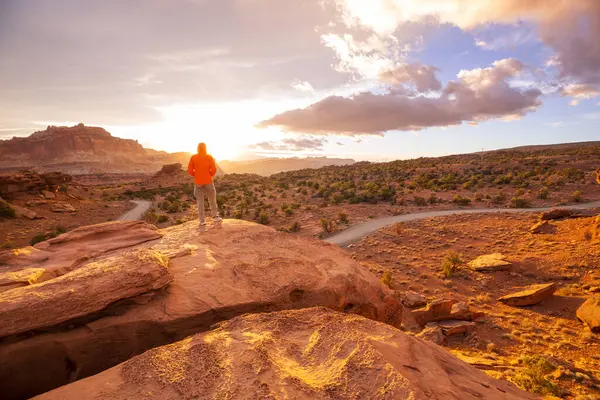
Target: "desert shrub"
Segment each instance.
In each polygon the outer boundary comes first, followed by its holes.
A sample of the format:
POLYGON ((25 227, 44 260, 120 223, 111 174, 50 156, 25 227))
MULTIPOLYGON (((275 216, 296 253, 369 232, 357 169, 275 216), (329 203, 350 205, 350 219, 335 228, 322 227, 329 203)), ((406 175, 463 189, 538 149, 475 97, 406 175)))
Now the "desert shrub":
POLYGON ((415 195, 413 202, 414 200, 415 205, 420 206, 426 206, 427 204, 427 202, 425 198, 424 197, 416 196, 415 195))
POLYGON ((45 241, 47 238, 46 234, 44 233, 37 233, 30 241, 30 245, 32 246, 38 243, 45 241))
POLYGON ((478 202, 479 202, 483 201, 484 197, 481 193, 476 192, 473 196, 473 201, 478 202))
POLYGON ((176 202, 173 202, 169 207, 167 211, 169 213, 176 213, 181 211, 181 202, 180 204, 177 200, 176 202))
POLYGON ((494 204, 501 204, 505 202, 506 200, 506 195, 502 193, 491 197, 491 202, 494 204))
POLYGON ((297 221, 296 221, 288 227, 283 229, 284 231, 289 232, 299 232, 301 229, 301 224, 297 221))
POLYGON ((383 275, 380 282, 389 288, 391 288, 392 284, 392 280, 393 280, 391 272, 388 270, 386 270, 383 275))
POLYGON ((63 193, 67 193, 68 189, 68 186, 66 185, 62 185, 59 187, 59 191, 63 193))
POLYGON ((15 210, 11 204, 6 201, 2 199, 0 199, 0 218, 15 218, 16 214, 15 210))
POLYGON ((176 225, 180 225, 186 222, 183 218, 179 218, 175 220, 174 224, 176 225))
POLYGON ((349 223, 349 221, 347 213, 343 212, 340 212, 338 215, 338 221, 342 223, 347 224, 349 223))
POLYGON ((510 208, 528 208, 530 207, 530 203, 525 199, 518 197, 513 197, 509 205, 510 208))
POLYGON ((521 188, 519 189, 515 192, 515 196, 518 197, 520 197, 524 195, 525 194, 525 190, 521 188))
POLYGON ((542 395, 547 395, 560 396, 560 389, 546 378, 547 375, 553 372, 556 368, 548 361, 540 355, 534 356, 524 356, 519 361, 522 366, 510 379, 518 386, 524 390, 542 395))
POLYGON ((155 224, 158 218, 158 216, 155 211, 154 209, 150 209, 142 216, 142 220, 146 222, 151 224, 155 224))
POLYGON ((546 187, 542 187, 538 192, 538 197, 541 199, 547 199, 549 194, 549 189, 546 187))
POLYGON ((442 272, 445 277, 449 277, 455 273, 464 263, 459 253, 453 252, 452 251, 447 253, 442 262, 442 272))
POLYGON ((270 219, 268 214, 264 212, 260 212, 258 216, 258 222, 261 224, 266 225, 269 223, 270 219))
POLYGON ((394 224, 393 228, 397 235, 401 235, 405 227, 405 225, 403 222, 399 222, 395 224, 394 224))
POLYGON ((433 205, 441 202, 441 199, 438 198, 435 194, 436 193, 433 193, 429 196, 428 201, 429 203, 433 205))
POLYGON ((335 226, 334 221, 324 218, 323 217, 320 221, 321 226, 323 230, 325 233, 329 233, 333 232, 335 226))
POLYGON ((457 195, 453 198, 452 202, 460 206, 466 206, 470 205, 471 201, 470 199, 462 197, 463 196, 457 195))
POLYGON ((576 190, 571 196, 571 199, 576 202, 580 202, 582 199, 582 192, 580 190, 576 190))
POLYGON ((59 235, 66 233, 68 231, 65 227, 61 226, 57 226, 55 229, 56 234, 59 235))
POLYGON ((157 223, 163 223, 168 221, 169 220, 169 216, 164 214, 160 214, 157 219, 157 223))
POLYGON ((290 216, 292 215, 294 211, 290 208, 286 208, 284 211, 284 213, 286 216, 290 216))

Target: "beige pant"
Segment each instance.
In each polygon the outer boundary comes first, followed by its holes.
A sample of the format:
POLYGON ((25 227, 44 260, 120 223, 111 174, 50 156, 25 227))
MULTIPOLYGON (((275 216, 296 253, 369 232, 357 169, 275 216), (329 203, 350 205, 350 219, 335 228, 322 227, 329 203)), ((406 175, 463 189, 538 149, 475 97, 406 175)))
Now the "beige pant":
POLYGON ((204 222, 205 218, 205 209, 204 198, 207 194, 211 213, 211 217, 215 218, 219 215, 218 210, 216 199, 216 192, 214 184, 206 184, 204 185, 195 185, 194 192, 197 201, 198 213, 199 218, 200 222, 204 222))

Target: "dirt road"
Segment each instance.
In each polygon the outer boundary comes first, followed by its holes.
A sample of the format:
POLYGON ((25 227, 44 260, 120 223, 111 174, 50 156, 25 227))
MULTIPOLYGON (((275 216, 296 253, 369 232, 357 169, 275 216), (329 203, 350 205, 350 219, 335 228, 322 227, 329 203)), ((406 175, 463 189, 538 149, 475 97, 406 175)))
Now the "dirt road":
MULTIPOLYGON (((358 241, 366 235, 384 227, 400 222, 406 222, 442 216, 462 214, 491 213, 507 213, 540 212, 552 209, 552 206, 547 208, 508 209, 492 209, 488 208, 482 209, 463 209, 423 212, 421 213, 414 213, 376 218, 353 226, 345 230, 335 234, 325 239, 325 241, 334 244, 345 246, 358 241)), ((600 207, 600 200, 593 202, 559 207, 566 209, 583 209, 600 207)))
POLYGON ((122 215, 118 220, 140 220, 145 212, 152 206, 152 202, 147 200, 132 200, 132 202, 136 204, 136 207, 122 215))

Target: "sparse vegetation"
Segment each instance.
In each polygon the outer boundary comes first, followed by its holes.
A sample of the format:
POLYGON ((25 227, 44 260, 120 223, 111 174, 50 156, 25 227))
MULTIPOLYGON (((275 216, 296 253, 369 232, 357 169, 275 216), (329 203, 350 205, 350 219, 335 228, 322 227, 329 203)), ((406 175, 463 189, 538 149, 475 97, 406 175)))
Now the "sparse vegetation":
POLYGON ((533 356, 525 356, 520 358, 519 361, 521 368, 510 379, 518 386, 525 390, 542 395, 547 395, 560 396, 561 391, 558 387, 547 379, 546 376, 555 370, 555 366, 548 361, 543 357, 539 355, 533 356))
POLYGON ((381 279, 382 284, 383 284, 389 288, 391 288, 393 279, 391 271, 387 270, 383 273, 383 275, 381 279))
POLYGON ((464 265, 464 261, 462 259, 460 254, 452 251, 447 253, 443 260, 442 265, 442 272, 445 277, 449 277, 456 273, 460 267, 464 265))

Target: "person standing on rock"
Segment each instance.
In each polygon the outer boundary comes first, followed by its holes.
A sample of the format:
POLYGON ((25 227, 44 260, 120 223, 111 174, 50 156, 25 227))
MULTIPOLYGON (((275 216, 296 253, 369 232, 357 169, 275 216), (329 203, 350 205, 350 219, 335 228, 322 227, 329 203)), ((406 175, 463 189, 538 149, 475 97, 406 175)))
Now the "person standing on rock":
POLYGON ((207 153, 207 148, 205 143, 199 143, 197 149, 197 153, 191 157, 188 166, 188 174, 194 177, 194 192, 197 202, 199 220, 200 228, 205 227, 205 213, 204 196, 208 196, 211 215, 215 223, 221 221, 218 210, 216 198, 216 191, 214 186, 213 179, 217 171, 215 160, 211 155, 207 153))

